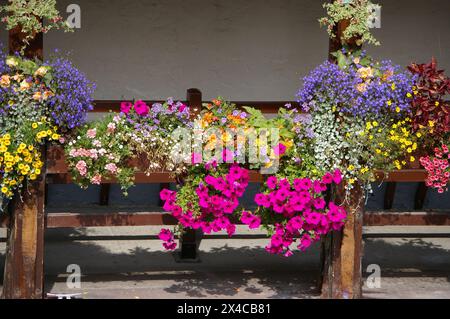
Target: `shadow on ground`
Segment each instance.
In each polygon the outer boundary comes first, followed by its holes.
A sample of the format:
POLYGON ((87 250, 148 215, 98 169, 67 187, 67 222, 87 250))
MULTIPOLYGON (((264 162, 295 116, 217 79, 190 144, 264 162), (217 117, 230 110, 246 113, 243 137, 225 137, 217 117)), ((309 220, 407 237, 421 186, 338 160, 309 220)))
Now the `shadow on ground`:
MULTIPOLYGON (((244 240, 240 239, 208 239, 202 241, 200 257, 201 261, 197 263, 177 263, 172 253, 160 251, 160 243, 155 240, 133 240, 129 237, 123 239, 119 237, 112 240, 86 240, 84 230, 67 231, 64 237, 47 234, 45 263, 46 271, 46 291, 58 291, 63 292, 67 278, 67 265, 78 264, 82 270, 82 282, 87 283, 92 290, 102 290, 103 296, 130 297, 138 291, 148 291, 144 295, 151 298, 318 298, 319 260, 319 250, 317 245, 307 252, 297 254, 290 258, 268 255, 263 248, 267 240, 255 239, 244 240), (129 294, 119 291, 133 289, 129 294)), ((370 264, 380 265, 382 278, 388 282, 391 278, 445 278, 450 283, 450 248, 449 239, 372 239, 365 240, 365 252, 363 260, 363 275, 368 275, 365 271, 370 264)), ((0 243, 0 271, 3 273, 5 243, 0 243)), ((376 291, 369 296, 376 296, 376 291)))

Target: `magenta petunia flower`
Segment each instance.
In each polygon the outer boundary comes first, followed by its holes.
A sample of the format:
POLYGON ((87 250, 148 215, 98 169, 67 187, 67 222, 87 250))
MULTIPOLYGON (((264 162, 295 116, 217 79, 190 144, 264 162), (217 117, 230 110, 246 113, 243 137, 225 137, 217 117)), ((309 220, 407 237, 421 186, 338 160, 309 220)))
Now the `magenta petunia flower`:
POLYGON ((342 180, 342 174, 340 170, 338 169, 336 169, 333 174, 333 182, 336 184, 340 184, 342 180))
POLYGON ((276 177, 274 176, 270 176, 267 180, 266 184, 268 188, 274 190, 277 186, 278 181, 276 177))
POLYGON ((333 175, 331 173, 327 172, 322 178, 322 182, 325 184, 331 184, 333 181, 333 175))
POLYGON ((174 237, 172 231, 168 229, 161 229, 161 230, 158 236, 160 240, 165 241, 165 242, 172 241, 174 237))
POLYGON ((137 114, 141 116, 145 116, 149 113, 149 109, 150 109, 148 105, 143 101, 141 100, 135 101, 134 108, 137 114))
POLYGON ((125 114, 128 114, 133 106, 131 102, 121 102, 120 107, 120 111, 125 114))

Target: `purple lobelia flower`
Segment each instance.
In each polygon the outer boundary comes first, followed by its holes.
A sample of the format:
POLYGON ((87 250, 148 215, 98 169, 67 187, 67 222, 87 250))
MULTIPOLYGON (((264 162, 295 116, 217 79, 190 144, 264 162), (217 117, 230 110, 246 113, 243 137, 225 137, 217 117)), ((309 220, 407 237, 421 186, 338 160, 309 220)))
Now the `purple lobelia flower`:
POLYGON ((84 124, 87 112, 93 109, 93 100, 92 95, 95 89, 95 84, 89 81, 84 74, 80 71, 68 60, 64 58, 59 57, 45 63, 52 67, 52 77, 50 85, 55 91, 55 95, 49 99, 49 105, 50 115, 58 127, 63 131, 69 130, 84 124))

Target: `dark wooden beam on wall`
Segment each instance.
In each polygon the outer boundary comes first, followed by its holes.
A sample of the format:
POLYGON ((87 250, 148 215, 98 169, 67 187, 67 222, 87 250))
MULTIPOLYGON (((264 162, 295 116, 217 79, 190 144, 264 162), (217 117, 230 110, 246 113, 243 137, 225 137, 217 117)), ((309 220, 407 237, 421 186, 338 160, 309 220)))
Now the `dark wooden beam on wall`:
MULTIPOLYGON (((28 184, 20 194, 16 194, 14 200, 10 203, 9 210, 10 216, 4 272, 2 298, 9 299, 39 299, 43 298, 44 290, 43 271, 44 253, 44 240, 45 218, 44 211, 45 189, 45 173, 44 173, 35 181, 28 184)), ((29 44, 25 50, 25 56, 31 59, 38 58, 43 60, 43 38, 42 34, 38 34, 29 44)), ((19 52, 24 42, 24 35, 18 27, 9 32, 9 53, 12 54, 19 52)), ((41 148, 45 157, 46 152, 45 148, 41 148)), ((45 166, 41 171, 45 172, 45 166)))

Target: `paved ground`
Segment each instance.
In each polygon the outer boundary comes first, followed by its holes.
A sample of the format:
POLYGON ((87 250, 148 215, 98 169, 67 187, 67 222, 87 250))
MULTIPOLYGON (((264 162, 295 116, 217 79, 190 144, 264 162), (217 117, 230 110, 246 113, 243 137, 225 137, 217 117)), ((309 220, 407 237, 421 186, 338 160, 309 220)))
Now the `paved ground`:
MULTIPOLYGON (((318 298, 317 284, 319 264, 319 256, 317 247, 289 258, 268 255, 263 249, 266 240, 252 238, 249 232, 241 230, 242 237, 231 239, 206 239, 201 242, 200 263, 177 263, 173 255, 162 250, 159 241, 154 239, 159 227, 124 227, 120 228, 99 228, 72 230, 48 230, 46 236, 46 291, 54 293, 82 293, 84 298, 318 298), (67 268, 70 264, 79 264, 82 274, 81 289, 68 289, 66 282, 68 277, 67 268)), ((369 238, 365 240, 364 271, 371 264, 379 265, 381 270, 381 287, 374 289, 364 288, 364 298, 450 298, 450 238, 404 238, 369 238)), ((415 233, 419 229, 412 227, 371 227, 366 233, 388 233, 390 237, 399 232, 415 233)), ((450 233, 450 227, 425 228, 430 233, 450 233)), ((5 244, 3 239, 0 243, 0 271, 2 272, 5 244)), ((0 238, 4 238, 4 230, 0 230, 0 238)))

